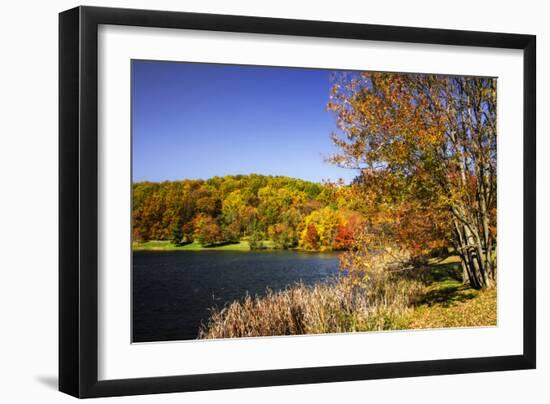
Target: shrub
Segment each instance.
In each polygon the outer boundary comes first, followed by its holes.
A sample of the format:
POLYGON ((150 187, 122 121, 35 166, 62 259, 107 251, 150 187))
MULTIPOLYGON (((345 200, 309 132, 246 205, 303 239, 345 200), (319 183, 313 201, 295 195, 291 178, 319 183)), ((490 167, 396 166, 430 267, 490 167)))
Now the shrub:
POLYGON ((249 240, 249 245, 251 250, 259 250, 264 248, 263 242, 262 241, 264 237, 264 236, 263 232, 259 231, 255 231, 250 235, 249 240))

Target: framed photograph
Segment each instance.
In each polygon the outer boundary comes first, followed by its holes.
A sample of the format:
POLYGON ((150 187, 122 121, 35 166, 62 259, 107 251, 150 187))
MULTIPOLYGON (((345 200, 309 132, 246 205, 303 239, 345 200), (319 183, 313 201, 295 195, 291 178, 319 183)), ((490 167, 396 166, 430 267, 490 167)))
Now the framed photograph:
POLYGON ((536 367, 535 208, 535 36, 525 35, 174 12, 80 7, 59 14, 60 149, 59 390, 79 398, 526 369, 536 367))

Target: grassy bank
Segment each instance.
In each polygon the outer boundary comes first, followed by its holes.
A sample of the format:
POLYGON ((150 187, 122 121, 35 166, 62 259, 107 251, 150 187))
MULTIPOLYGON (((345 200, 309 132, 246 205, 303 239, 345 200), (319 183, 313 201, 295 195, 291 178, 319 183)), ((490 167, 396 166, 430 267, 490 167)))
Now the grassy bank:
POLYGON ((213 246, 204 246, 197 242, 177 246, 168 241, 149 241, 145 242, 135 242, 131 245, 134 251, 218 251, 250 251, 250 246, 247 240, 234 243, 229 243, 213 246))
MULTIPOLYGON (((135 251, 251 251, 250 245, 248 240, 242 240, 238 242, 231 242, 210 246, 205 246, 197 242, 190 243, 176 246, 172 242, 163 240, 150 240, 152 241, 140 242, 132 242, 132 249, 135 251)), ((277 249, 274 242, 270 240, 264 240, 260 242, 261 244, 261 248, 257 250, 272 250, 277 249)))
POLYGON ((421 328, 439 328, 485 326, 495 326, 497 318, 497 294, 496 289, 484 290, 475 290, 462 283, 461 278, 459 261, 457 257, 451 257, 441 262, 432 264, 428 276, 428 284, 424 293, 424 297, 418 303, 412 312, 405 319, 406 328, 410 329, 421 328))
POLYGON ((359 287, 343 280, 328 285, 306 286, 301 284, 278 292, 268 291, 267 295, 261 298, 248 296, 241 302, 236 301, 222 309, 213 309, 208 323, 200 329, 199 338, 221 338, 365 331, 478 326, 496 326, 496 290, 477 291, 462 284, 459 270, 460 266, 455 256, 442 261, 432 263, 420 273, 400 273, 399 277, 382 277, 371 281, 368 286, 359 287))

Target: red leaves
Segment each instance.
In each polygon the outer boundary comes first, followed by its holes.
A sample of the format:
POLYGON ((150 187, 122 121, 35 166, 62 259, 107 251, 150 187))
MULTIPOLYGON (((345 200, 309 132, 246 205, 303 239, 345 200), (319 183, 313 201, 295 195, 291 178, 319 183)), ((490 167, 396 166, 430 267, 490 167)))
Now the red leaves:
POLYGON ((312 250, 319 250, 320 245, 319 244, 319 236, 316 228, 314 224, 310 224, 307 228, 306 233, 306 237, 305 239, 307 248, 311 249, 312 250))

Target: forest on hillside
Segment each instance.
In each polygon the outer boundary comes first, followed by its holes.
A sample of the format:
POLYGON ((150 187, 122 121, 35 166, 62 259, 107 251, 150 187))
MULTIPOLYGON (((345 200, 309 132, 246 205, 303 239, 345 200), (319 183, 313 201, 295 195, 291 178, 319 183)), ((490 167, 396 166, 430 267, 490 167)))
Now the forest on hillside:
POLYGON ((316 251, 345 250, 350 247, 356 232, 365 219, 365 205, 351 186, 332 183, 321 184, 288 177, 250 174, 215 177, 205 180, 166 181, 161 183, 147 182, 133 183, 133 236, 135 241, 168 240, 177 245, 196 242, 208 247, 247 239, 252 249, 261 248, 263 240, 271 241, 271 245, 280 249, 297 248, 316 251))

